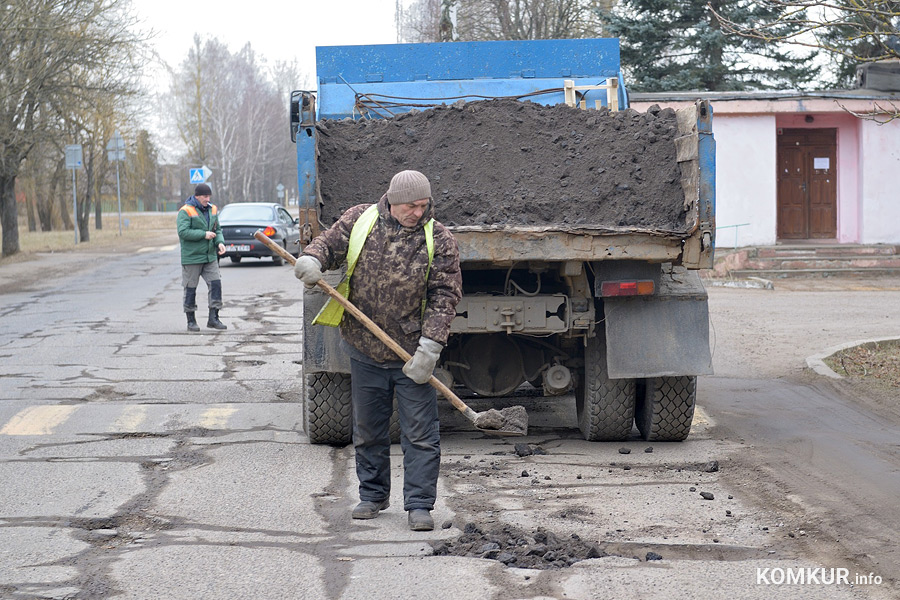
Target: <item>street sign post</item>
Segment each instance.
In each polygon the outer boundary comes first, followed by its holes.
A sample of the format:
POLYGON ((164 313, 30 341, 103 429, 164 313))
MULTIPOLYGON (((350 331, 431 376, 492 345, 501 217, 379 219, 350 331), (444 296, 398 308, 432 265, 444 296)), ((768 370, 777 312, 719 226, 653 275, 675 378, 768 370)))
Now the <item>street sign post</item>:
POLYGON ((73 224, 75 244, 79 242, 76 185, 75 169, 83 169, 83 158, 82 147, 79 143, 65 146, 65 160, 67 169, 72 169, 73 191, 73 224))
POLYGON ((281 182, 276 185, 277 196, 281 204, 285 205, 284 199, 285 197, 285 187, 281 182))
POLYGON ((117 190, 119 225, 119 235, 122 236, 122 217, 119 170, 119 162, 125 161, 125 144, 124 139, 116 129, 112 138, 106 147, 108 154, 108 160, 116 162, 117 190))
POLYGON ((189 168, 189 180, 192 185, 202 183, 206 183, 213 173, 206 165, 196 168, 189 168))

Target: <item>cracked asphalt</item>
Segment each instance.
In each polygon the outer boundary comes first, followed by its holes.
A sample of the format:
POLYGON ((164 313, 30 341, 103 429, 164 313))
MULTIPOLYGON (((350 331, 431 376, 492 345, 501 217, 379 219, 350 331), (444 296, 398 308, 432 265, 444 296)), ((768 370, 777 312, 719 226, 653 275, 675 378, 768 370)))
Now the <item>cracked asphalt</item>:
MULTIPOLYGON (((898 315, 900 288, 819 290, 810 296, 791 290, 710 290, 716 345, 716 376, 700 379, 697 417, 687 443, 651 445, 636 438, 610 445, 584 442, 575 427, 574 400, 520 396, 500 400, 496 408, 522 403, 530 413, 529 436, 513 440, 484 436, 448 406, 442 406, 442 468, 434 532, 409 532, 402 509, 399 451, 395 446, 392 506, 373 521, 351 521, 348 510, 357 502, 352 449, 309 445, 302 431, 299 397, 302 289, 288 268, 257 261, 222 265, 227 331, 188 334, 180 308, 180 270, 173 238, 144 249, 42 256, 0 268, 0 597, 12 599, 279 598, 341 599, 450 598, 896 598, 898 547, 895 514, 900 442, 895 407, 834 382, 824 382, 803 368, 808 347, 832 347, 849 331, 874 334, 898 315), (850 582, 779 585, 766 578, 779 569, 846 569, 850 582), (838 324, 820 319, 832 312, 843 315, 838 324), (539 554, 552 568, 525 559, 539 554), (869 313, 854 319, 847 305, 869 313), (880 583, 852 579, 873 573, 880 583)), ((476 412, 490 407, 473 399, 476 412)))

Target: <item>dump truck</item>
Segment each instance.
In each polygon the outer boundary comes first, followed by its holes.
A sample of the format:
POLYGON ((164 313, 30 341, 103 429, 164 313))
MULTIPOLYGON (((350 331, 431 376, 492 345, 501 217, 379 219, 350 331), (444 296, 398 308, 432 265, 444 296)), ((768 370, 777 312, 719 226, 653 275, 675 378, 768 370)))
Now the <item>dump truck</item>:
MULTIPOLYGON (((435 375, 462 396, 487 403, 538 396, 574 400, 579 430, 587 441, 625 440, 634 435, 654 441, 683 441, 690 433, 697 393, 697 376, 711 374, 707 296, 698 271, 712 266, 715 236, 715 144, 712 131, 712 107, 704 100, 677 111, 654 106, 643 114, 628 108, 628 93, 620 71, 618 39, 597 39, 432 43, 317 47, 317 91, 294 91, 291 96, 291 135, 297 151, 301 222, 306 242, 333 223, 350 205, 378 202, 394 172, 416 168, 431 178, 436 218, 449 227, 459 245, 464 291, 435 375)), ((302 372, 303 424, 311 443, 344 444, 351 442, 350 366, 336 329, 309 324, 328 298, 316 289, 305 291, 302 372)), ((335 286, 344 273, 328 272, 324 279, 335 286)))

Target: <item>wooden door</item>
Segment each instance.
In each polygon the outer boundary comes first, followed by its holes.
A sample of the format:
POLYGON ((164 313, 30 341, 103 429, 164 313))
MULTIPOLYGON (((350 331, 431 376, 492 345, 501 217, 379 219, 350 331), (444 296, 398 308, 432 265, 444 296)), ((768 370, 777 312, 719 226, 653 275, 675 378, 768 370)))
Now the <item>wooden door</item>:
POLYGON ((836 129, 783 129, 778 134, 777 155, 778 174, 777 181, 777 230, 779 239, 833 239, 837 237, 836 170, 836 129))

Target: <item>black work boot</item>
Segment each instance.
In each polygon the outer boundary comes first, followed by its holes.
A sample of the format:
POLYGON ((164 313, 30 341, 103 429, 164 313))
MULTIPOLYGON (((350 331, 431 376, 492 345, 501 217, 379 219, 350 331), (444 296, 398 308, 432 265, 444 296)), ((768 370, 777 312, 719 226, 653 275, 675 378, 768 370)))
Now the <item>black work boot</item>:
POLYGON ((228 327, 220 321, 218 315, 219 309, 211 308, 209 310, 209 315, 207 325, 207 327, 219 330, 224 330, 228 327))
POLYGON ((195 318, 195 312, 187 312, 187 330, 192 332, 196 332, 200 330, 195 318))
POLYGON ((413 509, 408 512, 408 522, 409 526, 412 531, 430 531, 434 529, 434 522, 428 509, 413 509))
POLYGON ((389 506, 389 499, 385 499, 379 502, 369 501, 361 501, 353 510, 351 515, 353 519, 371 519, 377 517, 380 511, 387 509, 389 506))

